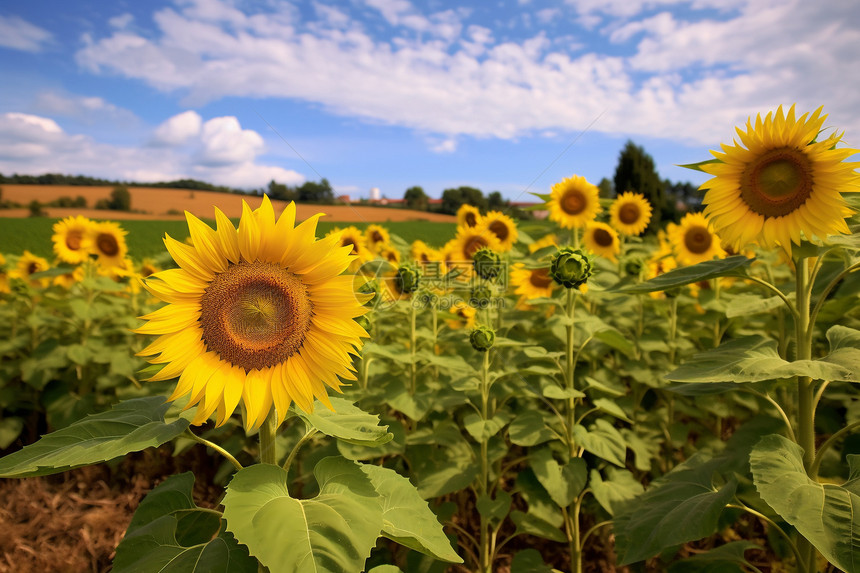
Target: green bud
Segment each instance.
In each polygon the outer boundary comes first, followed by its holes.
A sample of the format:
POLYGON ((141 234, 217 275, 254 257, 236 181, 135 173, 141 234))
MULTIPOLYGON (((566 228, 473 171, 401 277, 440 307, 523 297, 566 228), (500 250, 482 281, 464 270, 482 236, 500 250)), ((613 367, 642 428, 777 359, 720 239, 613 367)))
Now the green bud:
POLYGON ((483 284, 479 284, 472 287, 469 304, 476 308, 486 308, 488 307, 493 296, 492 289, 487 285, 483 284))
POLYGON ((476 274, 483 279, 493 280, 504 272, 504 265, 501 255, 497 252, 484 246, 473 254, 473 264, 476 274))
POLYGON ((400 267, 395 278, 396 285, 399 291, 403 293, 413 293, 418 289, 420 281, 420 270, 418 267, 411 264, 407 264, 400 267))
POLYGON ((645 263, 642 259, 638 258, 631 258, 626 261, 624 265, 624 270, 626 275, 636 277, 640 276, 643 271, 645 267, 645 263))
POLYGON ((494 330, 486 326, 480 326, 470 333, 470 343, 474 349, 480 352, 487 352, 494 344, 495 338, 495 334, 494 330))
POLYGON ((561 247, 553 259, 549 274, 558 283, 568 288, 576 288, 586 283, 588 279, 593 273, 593 267, 591 259, 584 251, 570 247, 561 247))

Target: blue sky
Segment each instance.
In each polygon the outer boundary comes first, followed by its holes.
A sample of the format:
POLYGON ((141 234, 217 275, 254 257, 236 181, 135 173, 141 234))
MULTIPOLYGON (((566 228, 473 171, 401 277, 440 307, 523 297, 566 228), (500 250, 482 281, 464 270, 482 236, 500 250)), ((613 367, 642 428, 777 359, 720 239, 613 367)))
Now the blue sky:
POLYGON ((830 126, 846 131, 846 142, 860 148, 860 67, 860 16, 855 0, 826 2, 739 0, 509 0, 460 2, 392 0, 312 1, 256 0, 85 1, 34 0, 0 5, 0 173, 60 172, 142 181, 189 177, 245 188, 264 186, 271 179, 293 184, 326 176, 338 191, 357 197, 378 186, 387 197, 399 197, 411 185, 420 185, 433 197, 449 186, 470 185, 522 201, 575 173, 595 182, 611 176, 626 139, 643 146, 654 158, 661 177, 702 183, 702 175, 675 166, 705 159, 751 115, 796 102, 800 113, 823 106, 830 126))

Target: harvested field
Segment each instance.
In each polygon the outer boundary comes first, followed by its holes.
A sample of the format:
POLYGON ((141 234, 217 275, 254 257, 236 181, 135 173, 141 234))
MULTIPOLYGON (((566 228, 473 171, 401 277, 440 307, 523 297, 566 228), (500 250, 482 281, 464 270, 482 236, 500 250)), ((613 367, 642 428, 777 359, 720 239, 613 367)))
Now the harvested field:
MULTIPOLYGON (((90 218, 122 220, 135 219, 184 220, 183 211, 188 211, 200 217, 212 218, 213 214, 212 206, 218 206, 228 217, 237 218, 241 216, 241 204, 236 198, 244 198, 252 208, 257 208, 263 199, 257 196, 233 194, 194 190, 139 187, 129 187, 133 212, 126 212, 71 208, 44 208, 48 216, 60 218, 71 215, 82 215, 90 218)), ((394 208, 342 205, 313 205, 297 204, 297 219, 302 220, 321 211, 326 214, 325 220, 332 222, 365 222, 414 221, 455 222, 455 216, 394 208)), ((64 196, 72 198, 83 196, 91 208, 99 199, 109 199, 113 186, 20 185, 5 184, 0 186, 4 200, 26 205, 35 199, 42 203, 47 203, 64 196)), ((26 208, 0 210, 0 217, 26 217, 29 212, 26 208)), ((282 201, 273 201, 275 211, 280 212, 286 203, 282 201)))

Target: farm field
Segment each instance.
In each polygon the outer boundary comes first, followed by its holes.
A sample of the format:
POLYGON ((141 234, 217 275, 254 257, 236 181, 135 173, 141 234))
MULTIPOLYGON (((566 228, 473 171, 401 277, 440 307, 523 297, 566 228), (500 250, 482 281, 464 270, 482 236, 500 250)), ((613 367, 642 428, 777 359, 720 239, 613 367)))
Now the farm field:
POLYGON ((692 166, 711 173, 703 212, 687 212, 677 221, 653 221, 653 206, 639 192, 621 192, 603 209, 596 186, 576 174, 554 184, 544 199, 549 221, 533 223, 463 205, 454 222, 389 222, 327 232, 293 205, 275 205, 263 198, 254 208, 230 207, 240 217, 204 220, 101 222, 78 216, 55 220, 8 219, 8 240, 38 225, 37 243, 0 258, 0 396, 0 523, 0 571, 24 571, 371 573, 821 572, 860 571, 860 391, 860 220, 856 195, 860 178, 835 133, 817 143, 821 122, 780 109, 747 126, 744 142, 783 137, 776 150, 724 146, 725 159, 692 166), (755 169, 737 170, 734 161, 754 161, 755 169))

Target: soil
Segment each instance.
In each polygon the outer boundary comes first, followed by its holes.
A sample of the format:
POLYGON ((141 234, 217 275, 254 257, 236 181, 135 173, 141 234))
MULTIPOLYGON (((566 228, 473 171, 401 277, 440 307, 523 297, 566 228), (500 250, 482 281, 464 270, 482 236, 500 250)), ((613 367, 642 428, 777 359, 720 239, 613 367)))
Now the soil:
MULTIPOLYGON (((214 218, 213 206, 219 207, 228 217, 237 218, 242 214, 241 197, 253 208, 259 207, 263 197, 195 190, 136 187, 130 187, 132 212, 110 211, 89 209, 44 207, 47 216, 59 218, 74 215, 81 215, 95 219, 137 219, 184 220, 183 212, 186 210, 202 218, 214 218)), ((456 216, 397 208, 345 205, 313 205, 297 204, 297 220, 303 220, 319 212, 326 213, 325 221, 340 222, 365 222, 408 221, 422 220, 440 222, 456 222, 456 216)), ((4 200, 27 205, 34 199, 45 204, 61 197, 75 198, 79 196, 86 198, 88 205, 93 206, 100 199, 108 199, 114 186, 80 186, 3 184, 2 195, 4 200)), ((30 214, 27 208, 0 209, 0 217, 26 217, 30 214)), ((287 203, 283 201, 272 201, 276 213, 280 212, 287 203)))

